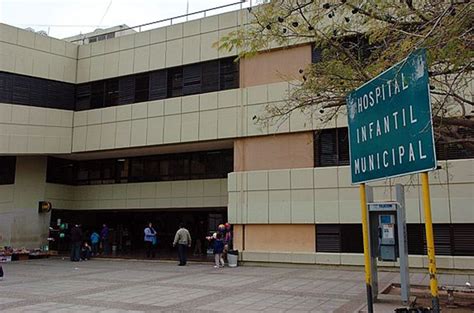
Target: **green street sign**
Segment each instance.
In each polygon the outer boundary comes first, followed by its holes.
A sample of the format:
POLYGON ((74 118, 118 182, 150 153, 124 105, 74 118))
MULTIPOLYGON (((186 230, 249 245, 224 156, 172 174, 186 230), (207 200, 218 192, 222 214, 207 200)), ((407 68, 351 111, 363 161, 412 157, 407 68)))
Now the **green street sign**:
POLYGON ((346 97, 348 116, 351 173, 351 179, 353 184, 399 176, 435 169, 436 164, 428 74, 425 49, 421 49, 412 53, 404 60, 390 68, 352 92, 346 97))

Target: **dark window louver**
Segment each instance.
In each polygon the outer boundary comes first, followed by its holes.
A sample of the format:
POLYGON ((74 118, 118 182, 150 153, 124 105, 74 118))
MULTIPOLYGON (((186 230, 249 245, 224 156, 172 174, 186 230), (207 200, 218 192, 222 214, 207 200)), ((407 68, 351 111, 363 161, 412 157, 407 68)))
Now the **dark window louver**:
POLYGON ((132 76, 126 76, 128 77, 123 77, 119 78, 119 96, 118 103, 121 104, 129 104, 134 102, 135 92, 135 78, 132 76))
POLYGON ((5 103, 11 103, 12 101, 12 89, 13 84, 12 77, 10 74, 0 72, 0 102, 5 103))
POLYGON ((202 78, 201 76, 202 68, 201 64, 192 64, 194 65, 183 66, 183 95, 189 95, 201 93, 201 82, 202 78))
POLYGON ((349 165, 349 155, 348 132, 348 128, 338 128, 336 129, 327 129, 316 131, 314 134, 314 148, 315 166, 332 166, 349 165))
POLYGON ((453 228, 453 238, 454 248, 453 255, 458 256, 474 256, 474 224, 455 224, 453 228))
POLYGON ((13 184, 15 183, 16 161, 16 157, 12 156, 0 156, 0 185, 9 184, 13 184))
POLYGON ((335 225, 317 224, 316 227, 316 251, 319 252, 335 252, 333 253, 341 252, 341 238, 340 225, 335 225))
POLYGON ((206 92, 211 92, 219 89, 219 61, 209 61, 211 62, 207 62, 203 63, 202 68, 202 83, 201 92, 205 93, 206 92))
POLYGON ((226 58, 228 59, 223 59, 219 61, 220 63, 220 88, 221 90, 225 89, 238 88, 239 82, 238 68, 238 64, 234 62, 232 58, 226 58))
POLYGON ((76 110, 86 110, 90 108, 91 89, 91 85, 89 84, 82 84, 77 86, 76 91, 76 110))
POLYGON ((165 70, 160 70, 162 71, 158 71, 150 73, 149 92, 150 93, 149 98, 151 100, 165 99, 167 96, 167 71, 165 70))

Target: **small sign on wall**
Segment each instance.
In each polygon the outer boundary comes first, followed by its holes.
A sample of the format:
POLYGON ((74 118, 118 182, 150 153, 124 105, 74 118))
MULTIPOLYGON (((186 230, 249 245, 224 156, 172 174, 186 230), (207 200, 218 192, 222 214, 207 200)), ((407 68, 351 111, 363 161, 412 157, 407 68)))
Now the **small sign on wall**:
POLYGON ((45 201, 40 201, 39 204, 39 209, 38 207, 39 213, 47 213, 51 211, 52 207, 52 206, 51 202, 45 201))

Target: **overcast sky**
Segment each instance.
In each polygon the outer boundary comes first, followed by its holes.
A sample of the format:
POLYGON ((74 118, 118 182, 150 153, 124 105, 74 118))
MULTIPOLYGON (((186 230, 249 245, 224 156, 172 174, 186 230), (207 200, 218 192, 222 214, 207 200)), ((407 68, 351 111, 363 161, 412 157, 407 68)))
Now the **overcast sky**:
MULTIPOLYGON (((92 31, 98 28, 105 28, 122 24, 133 26, 185 14, 187 9, 187 5, 189 1, 189 13, 228 4, 239 2, 239 0, 0 0, 0 22, 23 28, 31 27, 37 31, 42 30, 47 31, 51 37, 62 38, 92 31)), ((239 5, 225 9, 228 11, 238 9, 239 5)))

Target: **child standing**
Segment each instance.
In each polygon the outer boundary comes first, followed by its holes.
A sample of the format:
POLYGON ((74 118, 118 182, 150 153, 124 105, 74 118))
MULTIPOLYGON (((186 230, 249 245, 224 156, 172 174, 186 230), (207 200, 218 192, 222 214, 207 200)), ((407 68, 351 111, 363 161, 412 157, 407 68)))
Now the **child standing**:
POLYGON ((222 257, 222 255, 224 248, 224 243, 222 239, 222 234, 218 232, 214 241, 214 247, 213 251, 215 258, 215 264, 214 268, 224 267, 224 261, 222 257))

